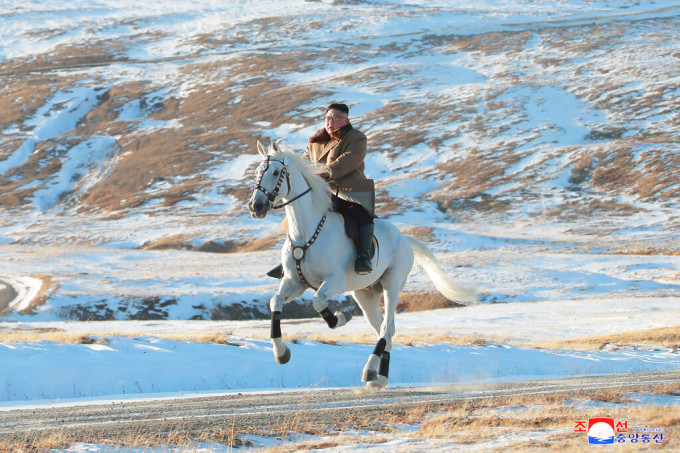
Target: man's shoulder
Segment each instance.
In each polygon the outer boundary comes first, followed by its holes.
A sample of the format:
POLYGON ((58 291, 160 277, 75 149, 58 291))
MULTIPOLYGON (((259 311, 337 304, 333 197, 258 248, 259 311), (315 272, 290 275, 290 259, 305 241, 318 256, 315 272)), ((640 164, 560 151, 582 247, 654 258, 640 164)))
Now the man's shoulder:
POLYGON ((367 138, 364 133, 363 133, 359 130, 355 128, 351 128, 351 129, 347 131, 346 135, 343 138, 351 140, 366 140, 367 138))

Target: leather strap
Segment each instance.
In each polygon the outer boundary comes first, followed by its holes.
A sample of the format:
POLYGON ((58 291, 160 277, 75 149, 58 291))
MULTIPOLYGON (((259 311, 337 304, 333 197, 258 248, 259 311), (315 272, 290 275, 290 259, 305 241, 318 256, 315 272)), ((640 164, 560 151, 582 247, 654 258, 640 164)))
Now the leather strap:
POLYGON ((325 212, 316 230, 310 239, 302 246, 294 246, 289 234, 289 239, 291 246, 291 250, 292 256, 296 263, 296 269, 301 282, 314 290, 319 290, 309 283, 304 276, 301 267, 301 263, 304 258, 307 249, 315 242, 319 235, 325 222, 327 217, 325 212))

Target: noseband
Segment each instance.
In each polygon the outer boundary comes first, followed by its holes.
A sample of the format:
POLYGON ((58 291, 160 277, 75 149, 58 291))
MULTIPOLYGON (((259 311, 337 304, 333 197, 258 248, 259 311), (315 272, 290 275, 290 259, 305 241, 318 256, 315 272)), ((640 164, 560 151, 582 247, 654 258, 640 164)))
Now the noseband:
MULTIPOLYGON (((260 164, 259 169, 259 173, 256 185, 255 190, 260 190, 272 204, 276 198, 277 198, 285 176, 289 192, 291 188, 289 171, 287 169, 288 159, 279 160, 269 155, 267 155, 260 164), (269 191, 261 185, 262 179, 268 168, 271 161, 277 162, 283 165, 276 185, 272 192, 269 191)), ((312 190, 310 186, 305 191, 286 202, 276 205, 272 205, 272 209, 279 209, 295 201, 308 193, 312 190)))

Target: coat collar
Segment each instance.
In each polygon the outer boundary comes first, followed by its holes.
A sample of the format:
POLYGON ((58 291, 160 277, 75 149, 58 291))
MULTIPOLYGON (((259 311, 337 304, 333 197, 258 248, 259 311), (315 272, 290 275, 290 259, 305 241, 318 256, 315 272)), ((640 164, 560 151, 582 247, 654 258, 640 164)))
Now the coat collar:
POLYGON ((344 126, 338 130, 336 135, 340 138, 334 137, 332 137, 341 140, 342 140, 347 133, 353 128, 351 124, 346 124, 348 125, 344 126))
MULTIPOLYGON (((325 145, 333 139, 328 133, 325 129, 321 129, 315 133, 309 140, 310 143, 319 143, 325 145)), ((353 128, 351 124, 347 124, 347 125, 341 128, 338 132, 341 141, 349 131, 353 128)))

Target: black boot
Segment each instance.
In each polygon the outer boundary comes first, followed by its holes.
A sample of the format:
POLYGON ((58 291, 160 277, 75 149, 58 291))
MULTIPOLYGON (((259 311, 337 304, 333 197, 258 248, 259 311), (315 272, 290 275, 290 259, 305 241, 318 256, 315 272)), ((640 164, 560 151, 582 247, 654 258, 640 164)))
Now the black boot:
POLYGON ((355 263, 355 272, 362 275, 369 274, 372 270, 372 266, 368 255, 373 237, 374 229, 374 225, 370 223, 359 228, 358 234, 358 238, 356 246, 357 252, 357 257, 355 263))
POLYGON ((275 267, 266 273, 266 275, 270 276, 270 277, 278 279, 282 279, 284 275, 284 273, 282 264, 279 264, 279 265, 275 267))

